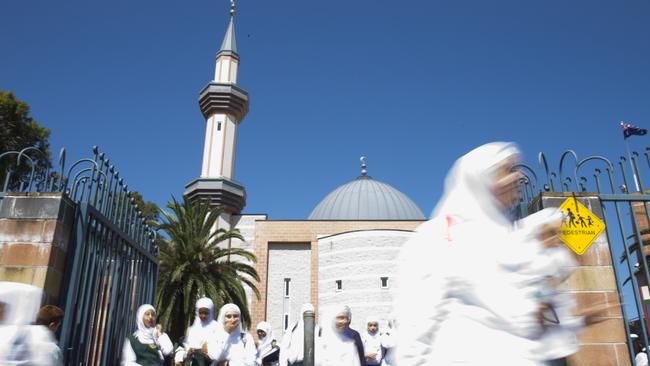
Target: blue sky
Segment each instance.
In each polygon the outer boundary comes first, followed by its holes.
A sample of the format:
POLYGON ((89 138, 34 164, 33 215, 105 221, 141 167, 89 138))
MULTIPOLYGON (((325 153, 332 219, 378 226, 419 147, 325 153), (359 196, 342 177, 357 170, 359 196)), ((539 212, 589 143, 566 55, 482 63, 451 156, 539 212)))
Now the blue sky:
MULTIPOLYGON (((247 213, 268 213, 272 219, 303 219, 332 190, 360 174, 358 156, 367 155, 369 174, 405 192, 428 216, 440 195, 445 174, 456 158, 482 143, 498 140, 518 142, 527 161, 536 167, 536 153, 544 150, 554 171, 563 150, 573 148, 581 158, 594 153, 615 159, 625 152, 619 120, 650 128, 650 0, 619 0, 526 1, 516 0, 393 1, 379 0, 285 1, 239 1, 235 28, 241 60, 239 82, 250 94, 250 112, 239 128, 235 177, 248 191, 247 213)), ((197 104, 198 93, 213 76, 215 55, 221 43, 228 22, 228 1, 49 1, 4 1, 0 17, 0 90, 10 90, 32 106, 32 115, 50 130, 53 152, 66 146, 69 158, 87 157, 94 144, 106 152, 132 188, 162 206, 172 196, 181 197, 185 185, 200 174, 205 123, 197 104)), ((650 136, 630 138, 632 149, 643 150, 650 136)), ((628 286, 626 303, 632 302, 628 286)))
MULTIPOLYGON (((288 1, 239 1, 235 27, 241 61, 239 82, 250 94, 250 112, 239 128, 235 178, 244 184, 248 192, 247 213, 268 213, 272 219, 304 219, 327 193, 360 174, 358 156, 367 155, 369 174, 398 188, 412 198, 426 214, 430 213, 441 191, 445 173, 456 158, 477 145, 498 139, 519 142, 527 161, 535 163, 537 152, 545 151, 553 167, 563 149, 572 148, 581 156, 598 154, 614 158, 626 152, 618 124, 621 120, 650 128, 650 1, 397 1, 371 0, 349 1, 288 1)), ((172 196, 181 197, 185 184, 200 174, 204 121, 197 104, 198 91, 213 77, 214 61, 228 22, 228 1, 119 1, 103 2, 71 1, 13 1, 4 3, 0 18, 0 38, 4 47, 0 61, 0 89, 10 90, 31 105, 34 118, 52 130, 52 150, 65 146, 70 157, 88 156, 92 145, 98 145, 112 159, 132 189, 142 192, 147 199, 162 205, 172 196)), ((629 139, 634 149, 644 149, 648 136, 629 139)))

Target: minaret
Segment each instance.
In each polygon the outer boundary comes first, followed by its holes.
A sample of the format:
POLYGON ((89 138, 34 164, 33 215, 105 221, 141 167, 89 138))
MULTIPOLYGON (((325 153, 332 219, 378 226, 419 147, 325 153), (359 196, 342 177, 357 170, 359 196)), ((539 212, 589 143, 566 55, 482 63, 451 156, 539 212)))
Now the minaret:
POLYGON ((208 200, 213 207, 219 205, 224 207, 227 214, 223 216, 220 224, 229 224, 231 214, 239 214, 245 205, 245 190, 243 186, 234 180, 234 172, 237 132, 238 125, 248 112, 249 98, 247 92, 237 85, 239 58, 236 45, 234 25, 235 6, 233 0, 231 0, 230 21, 220 49, 216 56, 216 62, 214 78, 199 94, 199 106, 206 120, 206 128, 202 168, 200 177, 186 185, 185 196, 191 200, 202 199, 208 200))

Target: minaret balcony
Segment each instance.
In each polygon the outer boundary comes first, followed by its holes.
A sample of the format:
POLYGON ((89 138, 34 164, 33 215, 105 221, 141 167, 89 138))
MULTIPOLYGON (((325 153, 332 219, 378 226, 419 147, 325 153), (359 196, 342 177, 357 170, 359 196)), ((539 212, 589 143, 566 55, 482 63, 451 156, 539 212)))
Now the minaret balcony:
POLYGON ((225 177, 203 177, 198 178, 186 185, 184 195, 191 201, 198 201, 202 200, 208 202, 212 207, 217 206, 222 206, 226 212, 234 214, 239 214, 245 206, 246 202, 246 193, 242 184, 225 177))
POLYGON ((249 104, 249 98, 248 94, 245 90, 234 84, 211 82, 200 92, 199 99, 199 105, 203 114, 206 119, 212 115, 218 113, 229 114, 235 117, 236 121, 240 123, 248 112, 249 104))

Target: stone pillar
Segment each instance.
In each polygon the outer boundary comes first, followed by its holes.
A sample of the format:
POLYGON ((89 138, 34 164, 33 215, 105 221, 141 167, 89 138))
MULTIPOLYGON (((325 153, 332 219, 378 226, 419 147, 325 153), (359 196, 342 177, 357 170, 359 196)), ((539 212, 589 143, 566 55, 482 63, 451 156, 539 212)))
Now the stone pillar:
POLYGON ((10 281, 30 284, 43 288, 45 296, 44 302, 48 304, 58 304, 63 286, 65 262, 73 227, 76 204, 65 195, 61 193, 7 193, 0 202, 0 281, 10 281))
MULTIPOLYGON (((578 310, 586 308, 593 304, 602 303, 614 303, 619 300, 619 296, 607 236, 607 229, 593 243, 588 250, 581 256, 574 254, 578 266, 568 280, 562 284, 561 290, 573 293, 576 299, 578 310)), ((569 366, 624 366, 631 365, 627 347, 623 316, 620 308, 615 308, 606 315, 606 320, 588 328, 579 335, 580 351, 569 358, 569 366)), ((560 192, 545 192, 533 201, 529 209, 531 214, 543 208, 558 207, 568 198, 574 196, 574 193, 560 192)), ((602 205, 596 193, 575 193, 576 199, 602 220, 604 221, 602 205)))

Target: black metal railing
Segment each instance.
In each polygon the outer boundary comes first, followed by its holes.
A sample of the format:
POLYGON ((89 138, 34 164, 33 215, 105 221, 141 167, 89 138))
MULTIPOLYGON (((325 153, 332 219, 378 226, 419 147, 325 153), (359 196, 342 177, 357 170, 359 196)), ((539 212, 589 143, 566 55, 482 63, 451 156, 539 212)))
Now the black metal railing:
POLYGON ((134 328, 134 315, 139 305, 153 302, 158 266, 158 250, 155 244, 156 233, 147 223, 123 179, 107 157, 94 146, 92 157, 77 160, 66 168, 66 151, 61 149, 57 169, 38 167, 37 157, 45 154, 34 148, 1 153, 0 157, 6 165, 0 199, 8 192, 62 192, 76 203, 73 233, 69 243, 59 305, 66 311, 61 329, 60 344, 63 351, 65 365, 109 365, 118 364, 122 345, 126 337, 134 328), (30 169, 19 169, 26 166, 30 169))

